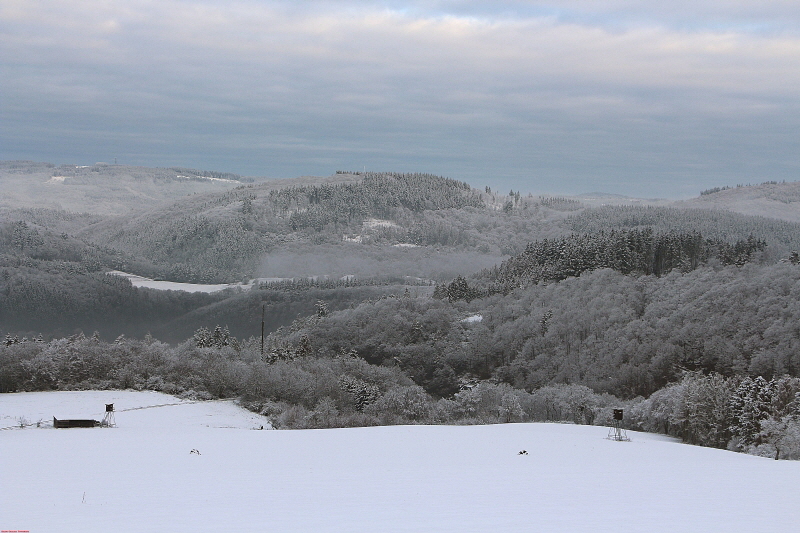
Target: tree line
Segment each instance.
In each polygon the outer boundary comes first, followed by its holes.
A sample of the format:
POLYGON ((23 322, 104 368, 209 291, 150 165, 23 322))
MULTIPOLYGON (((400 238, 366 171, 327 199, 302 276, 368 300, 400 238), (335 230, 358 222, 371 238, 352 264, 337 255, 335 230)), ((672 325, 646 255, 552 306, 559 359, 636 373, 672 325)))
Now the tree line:
POLYGON ((800 459, 800 379, 786 376, 776 378, 726 377, 687 371, 680 380, 655 392, 648 398, 620 399, 577 384, 551 384, 528 391, 492 381, 464 380, 456 391, 445 397, 433 397, 396 366, 371 365, 352 351, 323 357, 310 351, 277 355, 273 345, 265 358, 254 338, 239 341, 218 325, 213 332, 201 327, 192 338, 172 348, 148 335, 142 341, 121 336, 113 342, 103 342, 97 334, 87 337, 80 334, 47 342, 7 336, 0 346, 0 393, 47 390, 116 389, 156 390, 191 399, 235 397, 246 407, 270 417, 275 427, 292 429, 422 423, 445 424, 475 424, 544 421, 565 421, 578 424, 610 425, 613 409, 624 408, 627 428, 671 434, 693 444, 723 448, 781 459, 800 459))
POLYGON ((569 216, 565 222, 568 228, 575 233, 588 234, 615 229, 615 230, 652 228, 656 234, 684 233, 689 229, 700 233, 706 238, 731 243, 750 238, 768 243, 774 259, 800 247, 800 224, 768 217, 744 215, 730 211, 705 209, 647 206, 604 206, 584 210, 569 216))
POLYGON ((546 239, 530 243, 522 253, 505 261, 499 265, 482 273, 481 277, 489 279, 492 283, 488 292, 506 292, 512 288, 542 281, 558 281, 578 276, 587 271, 603 268, 610 268, 623 274, 653 275, 660 276, 676 269, 686 272, 693 270, 713 259, 724 265, 743 265, 748 262, 758 253, 766 250, 766 242, 750 236, 745 240, 739 240, 732 244, 716 239, 704 238, 700 232, 679 232, 657 233, 648 227, 640 229, 601 231, 588 234, 574 234, 556 239, 546 239))

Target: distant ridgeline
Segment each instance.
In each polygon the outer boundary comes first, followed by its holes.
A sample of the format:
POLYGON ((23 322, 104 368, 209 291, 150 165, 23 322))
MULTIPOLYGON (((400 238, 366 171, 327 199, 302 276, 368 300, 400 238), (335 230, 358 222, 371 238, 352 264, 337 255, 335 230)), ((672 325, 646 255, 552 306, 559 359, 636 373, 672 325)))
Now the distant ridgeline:
POLYGON ((492 281, 489 291, 506 293, 514 288, 542 281, 556 281, 580 275, 584 272, 604 268, 610 268, 624 274, 635 273, 660 276, 674 269, 688 272, 714 258, 724 265, 742 265, 750 261, 754 253, 762 251, 766 248, 766 243, 753 237, 731 244, 715 239, 704 238, 700 232, 674 232, 657 234, 650 228, 623 230, 570 236, 557 239, 546 239, 530 243, 524 252, 505 261, 500 265, 484 271, 481 276, 492 281))
POLYGON ((320 230, 328 224, 337 223, 344 224, 369 217, 392 218, 400 207, 416 212, 467 207, 484 207, 483 199, 466 183, 429 174, 364 173, 362 182, 349 184, 294 187, 270 191, 269 200, 276 212, 284 216, 288 215, 290 225, 293 230, 312 228, 320 230))
MULTIPOLYGON (((209 179, 235 181, 246 183, 254 183, 254 178, 244 177, 235 173, 201 170, 180 167, 160 168, 151 168, 122 165, 111 165, 104 163, 98 163, 94 165, 76 165, 64 164, 56 166, 51 164, 39 164, 31 162, 26 167, 38 171, 43 165, 45 169, 52 169, 52 177, 65 177, 77 179, 89 177, 93 175, 114 176, 132 176, 138 179, 145 178, 150 178, 158 180, 191 179, 198 180, 209 179)), ((24 164, 19 164, 24 168, 24 164)), ((8 165, 3 165, 8 169, 8 165)))
MULTIPOLYGON (((722 186, 720 187, 715 187, 701 191, 700 194, 702 196, 709 195, 724 191, 734 189, 730 186, 722 186)), ((780 183, 777 181, 767 181, 760 184, 761 185, 777 185, 780 183)), ((749 187, 753 185, 750 184, 737 184, 736 187, 737 188, 749 187)), ((784 179, 780 184, 785 184, 786 182, 784 179)))
POLYGON ((725 190, 729 190, 733 188, 729 186, 723 186, 721 187, 715 187, 701 191, 700 194, 702 196, 709 195, 724 191, 725 190))

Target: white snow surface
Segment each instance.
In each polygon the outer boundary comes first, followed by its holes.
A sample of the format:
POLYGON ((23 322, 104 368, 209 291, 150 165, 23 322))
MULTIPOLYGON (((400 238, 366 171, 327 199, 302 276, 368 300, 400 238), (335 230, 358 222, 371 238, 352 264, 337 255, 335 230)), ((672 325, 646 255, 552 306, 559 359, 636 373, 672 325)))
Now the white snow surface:
POLYGON ((105 404, 113 404, 118 425, 130 429, 176 428, 181 429, 204 428, 223 428, 250 429, 270 426, 267 418, 241 408, 231 400, 205 401, 183 400, 173 396, 151 391, 113 391, 76 391, 0 394, 0 428, 18 425, 21 416, 33 426, 41 420, 43 427, 52 428, 53 418, 64 419, 90 419, 101 420, 105 413, 105 404))
POLYGON ((246 285, 241 283, 231 284, 196 284, 155 280, 148 278, 120 271, 109 271, 106 275, 114 275, 128 278, 134 287, 141 287, 162 290, 169 290, 189 292, 200 292, 209 293, 218 292, 230 288, 240 288, 244 290, 249 290, 252 286, 252 282, 246 285))
POLYGON ((87 532, 196 531, 297 532, 748 532, 795 531, 800 520, 800 462, 780 461, 685 445, 663 436, 630 432, 631 442, 609 441, 606 428, 560 424, 516 424, 485 426, 407 426, 305 431, 252 431, 260 418, 227 402, 187 403, 161 394, 121 391, 0 394, 0 415, 4 421, 23 415, 31 421, 60 414, 85 418, 102 416, 105 403, 115 402, 117 429, 15 429, 0 431, 0 529, 26 529, 32 532, 73 531, 87 532), (124 411, 129 408, 169 404, 163 407, 124 411))
POLYGON ((226 183, 237 184, 241 183, 240 181, 221 178, 210 177, 202 176, 196 176, 176 175, 176 178, 180 179, 195 180, 204 180, 208 181, 226 183))

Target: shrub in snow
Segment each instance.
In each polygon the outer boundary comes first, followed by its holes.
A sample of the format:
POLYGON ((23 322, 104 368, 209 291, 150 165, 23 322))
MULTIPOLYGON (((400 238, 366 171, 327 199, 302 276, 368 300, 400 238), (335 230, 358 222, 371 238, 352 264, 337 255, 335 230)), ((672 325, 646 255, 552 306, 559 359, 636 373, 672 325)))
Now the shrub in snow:
POLYGON ((178 396, 182 399, 197 401, 202 401, 214 399, 212 395, 205 391, 196 391, 191 389, 185 391, 178 396))
POLYGON ((365 410, 369 414, 377 416, 392 423, 400 423, 412 421, 421 422, 429 419, 432 409, 432 399, 419 385, 411 385, 413 386, 398 387, 388 391, 365 410))
POLYGON ((800 459, 800 421, 797 417, 787 416, 779 420, 771 419, 761 422, 761 429, 756 439, 759 443, 746 448, 748 452, 757 455, 769 457, 776 459, 800 459))
POLYGON ((585 424, 590 425, 594 423, 596 418, 606 403, 602 397, 584 385, 564 384, 559 384, 551 386, 546 386, 533 391, 528 398, 523 399, 523 405, 528 411, 534 420, 553 421, 571 421, 577 424, 585 424))
POLYGON ((453 418, 472 418, 484 423, 497 423, 507 421, 519 421, 528 419, 528 414, 523 406, 527 400, 528 393, 505 384, 496 384, 483 382, 472 388, 463 390, 454 395, 453 418))
POLYGON ((303 427, 312 428, 322 428, 335 427, 335 422, 339 414, 336 404, 331 398, 325 397, 319 401, 312 411, 305 416, 303 422, 303 427))
POLYGON ((345 375, 339 378, 339 384, 342 390, 348 393, 352 396, 352 400, 355 410, 361 412, 364 408, 373 403, 380 397, 381 391, 376 385, 370 384, 360 379, 345 375))
POLYGON ((274 427, 281 429, 302 429, 306 428, 306 421, 308 420, 309 414, 308 410, 301 405, 294 405, 281 412, 275 419, 271 418, 270 420, 274 427))
POLYGON ((506 423, 521 421, 525 418, 526 413, 522 408, 517 395, 511 392, 507 392, 502 396, 499 408, 499 415, 502 421, 506 423))

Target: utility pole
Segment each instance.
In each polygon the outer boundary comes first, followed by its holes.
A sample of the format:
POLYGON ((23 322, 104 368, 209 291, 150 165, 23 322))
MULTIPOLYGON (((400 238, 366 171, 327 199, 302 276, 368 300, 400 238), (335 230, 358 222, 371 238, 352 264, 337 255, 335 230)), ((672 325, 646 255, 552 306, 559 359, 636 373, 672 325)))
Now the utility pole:
POLYGON ((261 328, 261 355, 263 359, 264 351, 264 338, 265 316, 265 304, 262 304, 261 328))

